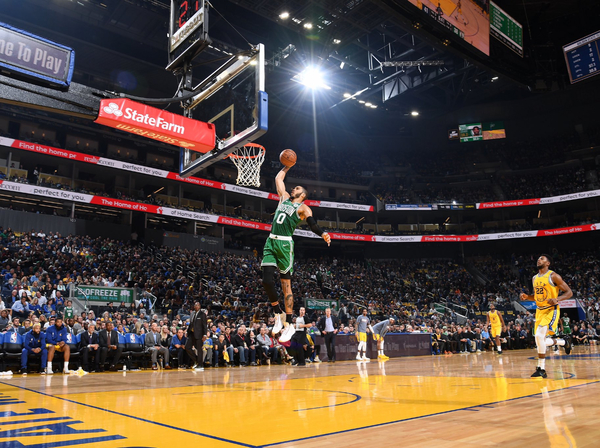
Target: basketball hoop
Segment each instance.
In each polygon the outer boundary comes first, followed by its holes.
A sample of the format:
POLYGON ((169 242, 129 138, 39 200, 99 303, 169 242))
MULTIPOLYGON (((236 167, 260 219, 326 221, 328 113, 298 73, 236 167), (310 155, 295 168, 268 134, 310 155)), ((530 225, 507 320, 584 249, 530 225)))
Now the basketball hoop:
POLYGON ((265 153, 265 149, 263 146, 253 143, 248 143, 228 155, 238 169, 238 176, 236 180, 236 184, 242 186, 249 186, 260 187, 260 167, 264 161, 265 153))

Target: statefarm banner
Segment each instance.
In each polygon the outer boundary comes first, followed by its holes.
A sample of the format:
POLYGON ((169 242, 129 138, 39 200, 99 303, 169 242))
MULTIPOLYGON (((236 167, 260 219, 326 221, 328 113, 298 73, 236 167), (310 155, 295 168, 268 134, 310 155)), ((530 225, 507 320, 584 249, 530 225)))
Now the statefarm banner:
POLYGON ((113 128, 180 147, 184 147, 198 152, 205 153, 214 149, 216 140, 216 132, 214 124, 191 119, 181 115, 175 114, 124 98, 119 99, 107 99, 101 100, 99 114, 95 122, 113 128))
MULTIPOLYGON (((25 184, 8 181, 0 181, 0 190, 16 193, 38 196, 120 209, 135 211, 232 226, 268 232, 271 230, 271 225, 247 220, 184 210, 111 198, 25 184)), ((392 243, 429 242, 469 242, 501 240, 548 236, 555 236, 579 233, 600 230, 600 223, 553 229, 475 235, 407 235, 393 236, 349 234, 334 232, 329 232, 331 239, 345 241, 392 243)), ((321 238, 311 232, 304 230, 296 230, 293 234, 300 237, 315 238, 321 238)))
MULTIPOLYGON (((107 158, 94 156, 77 152, 9 138, 0 137, 0 145, 46 155, 123 170, 151 176, 166 179, 232 192, 265 199, 279 201, 279 196, 275 194, 244 187, 196 177, 183 178, 177 173, 107 158)), ((367 205, 324 201, 308 200, 304 202, 309 206, 316 207, 373 212, 375 207, 367 205)))

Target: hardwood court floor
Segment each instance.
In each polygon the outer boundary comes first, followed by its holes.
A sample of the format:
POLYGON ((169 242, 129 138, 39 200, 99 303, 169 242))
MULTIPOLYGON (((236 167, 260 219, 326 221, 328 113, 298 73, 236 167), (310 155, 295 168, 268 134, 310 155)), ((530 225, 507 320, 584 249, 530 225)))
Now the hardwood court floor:
POLYGON ((0 447, 58 447, 63 446, 134 447, 176 447, 188 445, 220 448, 277 446, 283 448, 381 445, 409 447, 479 447, 484 446, 523 447, 548 445, 552 447, 598 447, 600 438, 600 351, 597 347, 576 347, 571 356, 551 355, 547 362, 548 380, 529 378, 535 367, 535 350, 506 352, 501 357, 491 353, 406 358, 366 363, 346 362, 314 364, 303 369, 283 366, 209 369, 203 372, 179 371, 138 372, 90 374, 85 376, 64 375, 0 378, 0 447))

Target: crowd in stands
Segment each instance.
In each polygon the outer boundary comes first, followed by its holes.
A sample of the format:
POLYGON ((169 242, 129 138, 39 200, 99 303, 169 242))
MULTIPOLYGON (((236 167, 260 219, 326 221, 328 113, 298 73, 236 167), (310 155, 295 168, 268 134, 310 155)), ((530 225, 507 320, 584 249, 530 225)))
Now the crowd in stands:
MULTIPOLYGON (((207 314, 208 324, 205 363, 210 366, 231 364, 254 365, 276 362, 298 362, 296 347, 279 344, 276 335, 269 334, 274 320, 261 285, 260 260, 254 255, 239 255, 127 244, 110 239, 31 232, 18 234, 8 229, 0 229, 2 251, 0 332, 26 334, 37 323, 43 331, 55 326, 60 316, 65 318, 66 334, 83 337, 92 324, 102 333, 111 369, 115 368, 120 353, 111 354, 110 334, 114 325, 115 336, 156 334, 157 351, 163 346, 171 355, 163 355, 164 367, 176 363, 181 368, 191 364, 183 345, 194 303, 198 302, 207 314), (97 308, 87 313, 75 313, 68 296, 70 284, 129 287, 136 291, 136 301, 97 308), (263 339, 264 350, 257 349, 259 337, 263 339)), ((297 313, 304 299, 337 300, 340 305, 334 311, 341 321, 340 334, 353 334, 356 317, 365 307, 373 323, 396 315, 393 332, 421 332, 435 334, 434 352, 486 350, 485 312, 492 301, 504 313, 512 309, 510 304, 524 288, 529 290, 535 263, 532 257, 515 256, 506 259, 491 257, 471 260, 468 268, 451 260, 374 260, 310 259, 297 262, 293 283, 297 313), (459 324, 460 315, 467 319, 459 324)), ((572 323, 575 341, 581 343, 598 340, 599 320, 600 261, 594 253, 555 254, 556 269, 585 306, 586 320, 572 323)), ((531 336, 532 314, 505 314, 508 326, 503 338, 509 348, 522 348, 532 344, 531 336)), ((322 312, 308 309, 306 322, 316 322, 322 312)), ((85 369, 100 370, 105 367, 87 359, 85 369)), ((306 355, 307 360, 318 360, 318 346, 306 355)))
POLYGON ((557 172, 547 173, 530 173, 526 175, 521 175, 517 174, 502 176, 497 180, 504 193, 506 199, 520 199, 549 197, 574 193, 588 190, 585 177, 585 169, 579 168, 564 169, 557 172))
POLYGON ((460 188, 452 185, 428 185, 424 187, 407 188, 400 184, 393 185, 385 184, 378 184, 375 188, 376 196, 385 203, 402 203, 425 204, 448 203, 456 202, 462 204, 471 204, 479 202, 490 202, 500 200, 511 200, 557 196, 595 189, 595 184, 589 185, 586 181, 586 170, 582 167, 562 169, 557 171, 545 173, 531 173, 521 174, 517 171, 495 175, 486 186, 479 183, 469 186, 462 182, 460 188), (494 184, 499 188, 494 190, 494 184))

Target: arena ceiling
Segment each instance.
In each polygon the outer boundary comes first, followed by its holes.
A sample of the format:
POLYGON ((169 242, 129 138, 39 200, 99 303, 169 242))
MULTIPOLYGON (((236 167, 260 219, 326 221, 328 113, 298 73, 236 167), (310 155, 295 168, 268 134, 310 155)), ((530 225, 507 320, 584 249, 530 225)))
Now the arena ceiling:
MULTIPOLYGON (((524 26, 526 56, 522 59, 492 39, 492 57, 487 57, 464 44, 447 38, 447 34, 425 22, 406 0, 213 0, 211 12, 209 33, 215 44, 198 58, 198 64, 215 64, 223 57, 223 51, 234 52, 247 47, 247 43, 266 43, 269 66, 268 89, 273 105, 285 106, 298 99, 298 91, 288 81, 308 64, 318 64, 328 75, 332 89, 319 97, 321 112, 337 107, 361 109, 357 103, 345 99, 342 94, 362 91, 362 97, 390 113, 406 115, 413 109, 442 113, 467 105, 563 88, 567 85, 566 72, 560 49, 562 45, 593 31, 600 12, 598 2, 593 0, 574 0, 567 2, 528 0, 500 0, 496 2, 524 26), (434 61, 443 65, 404 67, 384 67, 380 62, 434 61), (397 82, 399 95, 384 99, 383 85, 397 82), (288 19, 279 18, 283 10, 291 14, 288 19), (314 25, 309 31, 304 25, 308 20, 314 25)), ((176 91, 177 79, 164 69, 167 60, 166 39, 170 0, 23 0, 3 5, 0 20, 74 47, 76 51, 76 81, 96 88, 149 96, 170 96, 176 91)))

